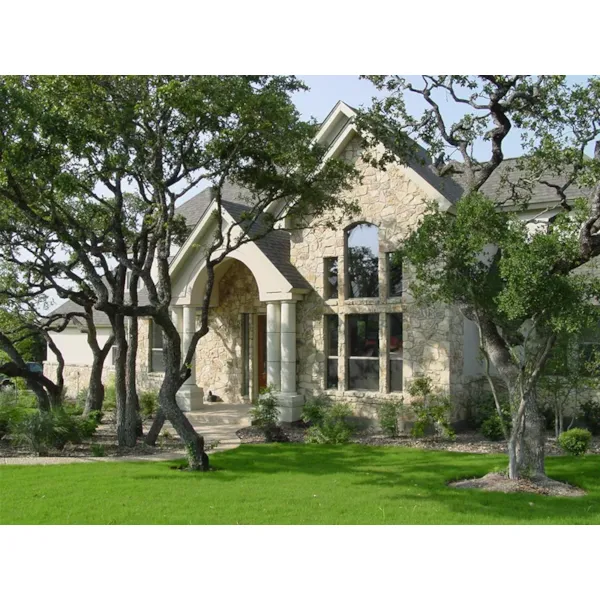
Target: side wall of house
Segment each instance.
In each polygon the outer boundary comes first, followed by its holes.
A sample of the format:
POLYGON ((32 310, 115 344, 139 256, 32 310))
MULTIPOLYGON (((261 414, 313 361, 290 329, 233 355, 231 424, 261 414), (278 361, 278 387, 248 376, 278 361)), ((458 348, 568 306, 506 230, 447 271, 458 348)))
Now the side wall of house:
POLYGON ((425 194, 401 167, 391 166, 383 173, 360 160, 360 146, 356 138, 345 148, 344 157, 355 164, 362 175, 362 182, 349 193, 359 202, 360 215, 344 221, 336 231, 321 227, 305 229, 292 233, 291 261, 314 289, 297 306, 298 338, 297 346, 299 392, 308 397, 321 392, 325 386, 325 363, 324 314, 339 314, 338 389, 325 392, 356 403, 356 411, 367 416, 373 416, 375 405, 383 399, 399 397, 402 393, 389 393, 388 374, 387 313, 403 313, 403 390, 415 376, 428 375, 439 388, 452 393, 460 392, 463 373, 463 319, 456 309, 441 305, 426 308, 418 306, 408 292, 410 273, 404 273, 404 291, 401 298, 388 298, 385 253, 397 250, 401 242, 415 226, 425 209, 425 194), (379 392, 348 391, 346 383, 346 316, 358 313, 376 313, 380 315, 379 343, 379 392), (379 299, 344 299, 345 252, 345 228, 358 222, 368 222, 379 227, 379 299), (325 284, 324 257, 337 257, 339 298, 335 300, 324 300, 325 284))

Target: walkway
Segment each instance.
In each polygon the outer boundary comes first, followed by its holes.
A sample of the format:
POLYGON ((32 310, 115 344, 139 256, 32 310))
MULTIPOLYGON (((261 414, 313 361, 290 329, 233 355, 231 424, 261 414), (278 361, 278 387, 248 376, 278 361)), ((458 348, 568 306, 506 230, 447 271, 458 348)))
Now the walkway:
MULTIPOLYGON (((207 443, 219 442, 216 448, 209 450, 208 454, 215 452, 232 449, 240 445, 240 441, 236 434, 236 431, 250 424, 249 411, 250 405, 216 403, 203 405, 201 410, 185 413, 197 432, 202 433, 207 443)), ((134 456, 99 457, 20 457, 0 458, 0 465, 36 465, 101 462, 150 462, 185 458, 185 451, 183 451, 134 456)), ((163 429, 175 436, 174 430, 170 424, 166 424, 163 429)))

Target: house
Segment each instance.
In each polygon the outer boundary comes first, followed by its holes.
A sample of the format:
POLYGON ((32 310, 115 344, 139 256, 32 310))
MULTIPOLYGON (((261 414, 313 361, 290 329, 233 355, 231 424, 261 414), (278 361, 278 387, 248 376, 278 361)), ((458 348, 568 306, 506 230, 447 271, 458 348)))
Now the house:
MULTIPOLYGON (((330 155, 341 156, 356 164, 363 177, 350 193, 359 203, 361 213, 336 230, 309 227, 291 232, 276 229, 261 240, 241 246, 217 267, 215 288, 211 300, 210 333, 198 344, 191 375, 179 393, 178 402, 185 411, 199 409, 208 391, 229 403, 251 402, 267 384, 277 390, 283 421, 297 421, 306 398, 319 393, 353 402, 358 415, 373 416, 374 406, 383 399, 399 398, 412 378, 426 373, 437 387, 458 396, 472 380, 482 376, 476 327, 453 306, 420 307, 409 295, 410 273, 405 273, 393 254, 424 212, 427 202, 434 201, 448 212, 464 191, 459 180, 438 178, 428 161, 407 166, 391 165, 384 173, 361 161, 360 142, 353 122, 354 110, 340 101, 322 124, 316 141, 328 145, 330 155)), ((171 262, 174 322, 181 332, 184 346, 194 331, 206 275, 197 248, 210 230, 211 189, 204 190, 178 208, 192 231, 171 262)), ((86 385, 92 357, 80 325, 76 323, 53 336, 66 361, 65 379, 72 394, 86 385)), ((138 363, 140 389, 159 386, 162 366, 162 335, 150 320, 140 320, 138 363)), ((543 213, 542 220, 550 219, 557 212, 549 209, 557 202, 548 188, 537 186, 524 217, 543 213)), ((229 184, 223 191, 224 220, 234 223, 244 209, 243 191, 229 184)), ((501 188, 502 172, 498 170, 482 190, 493 196, 507 193, 501 188)), ((100 341, 107 338, 111 330, 106 316, 96 315, 100 341)), ((55 366, 46 362, 47 373, 51 375, 55 366)), ((66 304, 55 310, 61 312, 70 307, 66 304)))

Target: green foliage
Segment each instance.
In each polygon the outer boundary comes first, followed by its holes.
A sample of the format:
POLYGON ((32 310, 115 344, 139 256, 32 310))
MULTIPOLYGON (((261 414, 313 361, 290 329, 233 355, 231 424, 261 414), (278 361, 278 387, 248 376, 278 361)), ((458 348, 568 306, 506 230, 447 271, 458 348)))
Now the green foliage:
POLYGON ((31 410, 16 402, 15 402, 13 394, 0 394, 0 440, 8 433, 30 413, 31 410))
POLYGON ((415 422, 411 431, 412 437, 423 437, 429 427, 433 428, 437 433, 454 440, 456 434, 450 423, 452 408, 451 401, 448 395, 433 390, 431 378, 427 377, 420 377, 412 380, 407 390, 409 394, 415 398, 411 403, 410 407, 416 418, 415 422))
POLYGON ((348 442, 354 430, 350 420, 352 413, 350 406, 344 403, 331 401, 327 398, 318 396, 306 402, 303 412, 302 420, 311 425, 306 432, 305 440, 307 443, 328 444, 342 444, 348 442))
POLYGON ((262 429, 266 437, 267 441, 274 441, 279 430, 278 421, 279 423, 279 412, 277 399, 274 394, 269 388, 265 388, 259 397, 256 404, 251 408, 250 413, 253 425, 262 429))
POLYGON ((480 431, 487 439, 494 441, 498 441, 504 439, 504 434, 502 428, 502 424, 500 418, 497 414, 494 414, 489 417, 481 424, 480 431))
POLYGON ((581 404, 581 413, 588 429, 592 432, 593 435, 600 435, 600 401, 593 399, 589 399, 581 404))
POLYGON ((38 454, 46 454, 49 448, 63 449, 68 442, 78 444, 84 439, 91 437, 96 429, 97 423, 94 418, 83 419, 72 415, 61 409, 57 409, 48 412, 36 411, 15 422, 10 424, 10 431, 13 436, 15 443, 25 445, 38 454))
POLYGON ((399 435, 399 423, 404 411, 403 399, 398 400, 387 400, 382 402, 377 408, 377 412, 380 426, 382 430, 387 436, 396 437, 399 435))
POLYGON ((573 456, 580 456, 586 453, 589 447, 591 441, 592 435, 588 430, 579 428, 574 428, 561 434, 558 439, 560 447, 566 452, 573 456))
POLYGON ((105 389, 103 405, 103 411, 105 414, 112 413, 116 412, 116 393, 115 380, 113 375, 107 381, 105 385, 105 389))
POLYGON ((330 400, 324 396, 316 396, 308 399, 305 403, 302 410, 302 415, 301 417, 304 422, 308 424, 317 424, 321 422, 330 403, 330 400))
POLYGON ((145 418, 149 418, 153 417, 156 413, 158 409, 159 404, 158 397, 158 392, 154 390, 148 390, 150 391, 145 391, 138 394, 141 415, 145 418))
POLYGON ((93 443, 90 447, 91 452, 93 457, 104 457, 105 455, 105 448, 103 444, 93 443))

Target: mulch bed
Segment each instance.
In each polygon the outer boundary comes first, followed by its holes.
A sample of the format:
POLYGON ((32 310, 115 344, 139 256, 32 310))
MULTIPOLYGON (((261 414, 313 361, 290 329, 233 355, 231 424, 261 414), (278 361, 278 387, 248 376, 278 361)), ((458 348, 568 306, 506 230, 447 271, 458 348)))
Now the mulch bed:
POLYGON ((572 485, 547 478, 536 480, 522 479, 512 480, 500 473, 490 473, 480 478, 463 480, 449 483, 448 486, 460 489, 481 489, 487 491, 510 493, 532 493, 547 496, 566 496, 575 497, 587 495, 585 491, 572 485))
MULTIPOLYGON (((406 434, 395 437, 386 436, 379 432, 366 430, 353 435, 350 442, 371 446, 395 446, 469 453, 480 453, 484 454, 493 453, 507 453, 507 442, 486 440, 481 434, 469 432, 457 434, 455 441, 439 437, 428 437, 416 439, 406 434)), ((281 430, 283 435, 280 441, 303 443, 306 431, 306 426, 297 424, 282 425, 281 430)), ((257 427, 251 426, 239 430, 236 432, 242 443, 267 443, 263 430, 257 427)), ((546 456, 552 456, 566 455, 554 439, 549 438, 546 443, 546 456)), ((593 454, 600 454, 600 436, 592 439, 588 453, 593 454)))
MULTIPOLYGON (((155 447, 147 446, 141 440, 132 448, 119 447, 117 443, 116 431, 114 422, 101 423, 92 438, 84 441, 80 444, 73 444, 69 443, 61 450, 50 448, 46 456, 53 457, 74 457, 83 458, 93 456, 91 446, 95 444, 103 445, 105 457, 126 456, 147 456, 184 450, 184 446, 176 434, 166 437, 161 434, 155 447)), ((13 458, 38 456, 25 446, 15 446, 8 436, 0 440, 0 457, 7 458, 13 458)), ((147 432, 152 422, 145 422, 143 431, 147 432)))

